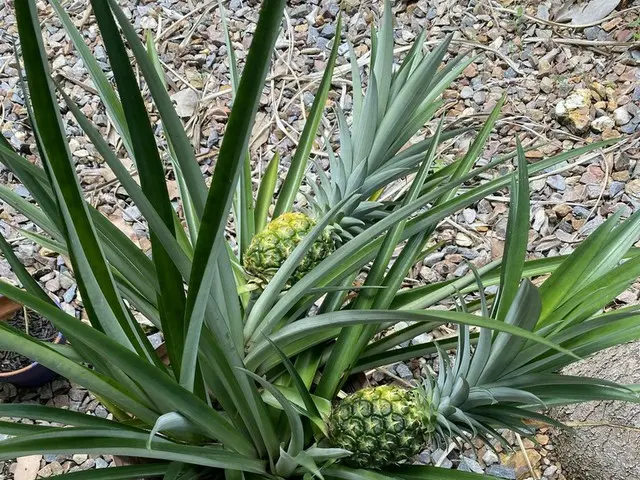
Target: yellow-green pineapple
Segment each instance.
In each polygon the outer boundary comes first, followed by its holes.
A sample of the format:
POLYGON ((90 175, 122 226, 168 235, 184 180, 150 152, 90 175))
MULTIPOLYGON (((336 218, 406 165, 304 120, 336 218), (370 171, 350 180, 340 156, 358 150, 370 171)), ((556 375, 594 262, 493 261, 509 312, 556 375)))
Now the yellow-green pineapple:
MULTIPOLYGON (((289 212, 281 215, 267 224, 264 230, 255 236, 249 246, 243 258, 245 271, 253 277, 255 282, 261 284, 267 284, 295 248, 317 223, 307 215, 299 212, 289 212)), ((311 270, 327 256, 335 250, 335 244, 327 228, 315 242, 293 274, 289 282, 293 284, 311 270)))

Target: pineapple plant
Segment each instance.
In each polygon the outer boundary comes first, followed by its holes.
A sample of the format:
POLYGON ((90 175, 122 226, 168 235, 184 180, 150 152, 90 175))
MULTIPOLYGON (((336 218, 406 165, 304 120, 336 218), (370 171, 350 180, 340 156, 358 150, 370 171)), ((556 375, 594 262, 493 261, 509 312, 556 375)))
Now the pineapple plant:
MULTIPOLYGON (((522 148, 484 164, 475 165, 498 118, 500 101, 461 159, 434 172, 439 142, 456 134, 440 125, 426 140, 404 149, 405 142, 443 105, 438 96, 467 61, 452 60, 441 67, 447 42, 424 55, 420 39, 394 71, 391 7, 387 0, 364 96, 357 65, 353 66, 354 108, 351 130, 339 109, 336 113, 340 141, 339 152, 326 151, 331 163, 330 179, 319 168, 311 180, 313 214, 292 213, 329 91, 337 49, 335 44, 284 185, 275 193, 277 158, 273 160, 257 192, 252 191, 249 140, 285 8, 285 0, 264 0, 242 76, 235 77, 233 51, 229 43, 234 102, 209 189, 166 89, 152 35, 143 42, 116 0, 90 0, 113 72, 114 86, 97 63, 61 2, 14 1, 24 75, 23 88, 40 162, 23 157, 0 135, 0 160, 31 191, 33 204, 0 185, 0 198, 32 221, 39 228, 22 234, 68 259, 83 299, 87 323, 60 309, 17 257, 10 242, 0 240, 0 249, 20 282, 20 287, 0 281, 0 293, 47 317, 71 342, 63 346, 35 340, 0 322, 0 348, 25 355, 92 391, 113 415, 113 420, 38 405, 0 404, 0 417, 29 419, 20 423, 0 421, 0 432, 13 437, 0 442, 0 461, 30 454, 95 453, 139 457, 146 462, 109 469, 108 478, 319 478, 352 480, 414 478, 441 480, 461 478, 459 472, 412 464, 412 456, 426 445, 482 439, 502 442, 498 427, 531 436, 531 419, 554 424, 540 409, 602 398, 637 402, 639 387, 559 374, 564 366, 613 345, 640 338, 640 316, 636 307, 608 310, 610 302, 640 276, 640 213, 622 221, 620 212, 613 215, 568 256, 526 261, 529 216, 528 178, 570 159, 610 146, 615 140, 587 145, 528 165, 522 148), (510 189, 510 208, 504 259, 452 280, 406 289, 402 280, 429 247, 433 229, 448 216, 505 187, 510 189), (64 103, 146 219, 150 232, 150 256, 84 199, 66 136, 58 100, 64 103), (60 86, 52 82, 38 16, 51 7, 74 44, 141 179, 138 184, 99 130, 60 86), (437 373, 426 371, 421 385, 411 388, 382 385, 344 396, 349 375, 417 357, 439 357, 437 373), (163 333, 168 361, 158 354, 136 320, 141 314, 163 333), (458 335, 407 347, 405 341, 444 325, 458 325, 458 335), (170 163, 178 181, 183 218, 178 217, 166 191, 165 161, 170 163), (478 175, 515 158, 516 171, 477 182, 478 175), (259 296, 246 295, 244 264, 265 285, 259 296), (153 136, 148 101, 158 110, 165 139, 153 136), (408 189, 386 198, 386 186, 396 178, 408 178, 408 189), (127 46, 150 95, 143 97, 127 46), (432 308, 453 296, 457 309, 432 308), (401 321, 409 325, 389 335, 378 335, 401 321), (225 232, 231 218, 235 229, 232 241, 225 232), (259 257, 254 269, 245 257, 259 257), (271 226, 267 215, 274 204, 271 226)), ((94 472, 76 472, 73 478, 94 478, 94 472)))
MULTIPOLYGON (((318 241, 290 282, 295 283, 303 273, 333 252, 334 248, 328 240, 330 234, 336 248, 361 233, 388 214, 388 202, 376 200, 388 185, 417 171, 434 137, 430 137, 408 148, 403 148, 419 130, 438 113, 444 103, 440 96, 453 80, 474 59, 461 54, 442 66, 451 38, 447 37, 437 48, 425 56, 421 49, 427 33, 423 31, 414 42, 411 49, 394 74, 393 49, 381 48, 370 58, 369 69, 370 73, 369 86, 364 95, 360 73, 353 48, 350 48, 354 103, 350 125, 339 104, 335 105, 335 116, 338 126, 338 149, 334 152, 328 138, 324 141, 325 151, 329 159, 329 168, 326 173, 319 164, 314 164, 316 175, 307 174, 307 182, 314 194, 305 194, 308 205, 308 213, 296 212, 294 218, 287 215, 301 184, 306 165, 298 160, 309 155, 308 149, 298 149, 291 168, 284 181, 274 208, 274 219, 261 231, 257 230, 242 258, 245 270, 256 284, 266 285, 285 261, 292 250, 309 231, 308 226, 331 211, 334 207, 341 205, 335 219, 322 233, 322 239, 318 241), (397 118, 400 114, 408 121, 398 122, 397 118)), ((388 47, 394 35, 391 15, 384 15, 379 36, 388 47)), ((311 121, 306 125, 317 130, 317 108, 324 97, 318 96, 312 108, 311 121)), ((329 62, 328 76, 332 71, 340 41, 336 37, 329 62)), ((443 132, 440 142, 451 138, 465 129, 443 132)), ((321 91, 329 85, 321 85, 321 91)))

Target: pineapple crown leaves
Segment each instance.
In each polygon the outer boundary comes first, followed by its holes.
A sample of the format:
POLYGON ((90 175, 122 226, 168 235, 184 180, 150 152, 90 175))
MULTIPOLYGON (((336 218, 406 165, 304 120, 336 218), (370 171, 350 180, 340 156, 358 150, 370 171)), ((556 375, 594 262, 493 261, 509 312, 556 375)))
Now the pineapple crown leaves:
MULTIPOLYGON (((488 329, 481 329, 473 353, 470 333, 468 326, 459 326, 456 361, 452 364, 447 353, 436 343, 439 365, 438 377, 427 376, 417 391, 425 412, 425 421, 431 422, 432 440, 441 445, 458 438, 476 437, 488 440, 492 438, 503 440, 494 428, 499 427, 509 428, 525 436, 529 436, 535 431, 525 419, 565 427, 548 416, 538 413, 539 409, 558 404, 571 403, 587 395, 597 398, 640 402, 640 398, 632 388, 600 379, 568 376, 550 372, 541 364, 532 363, 530 351, 537 348, 525 340, 505 332, 494 334, 488 329), (533 365, 533 369, 528 374, 514 375, 509 374, 513 365, 533 365)), ((508 323, 534 332, 539 322, 543 300, 537 288, 526 279, 520 285, 504 319, 508 323)), ((556 336, 550 330, 548 338, 562 344, 563 339, 575 338, 568 331, 556 336)), ((618 314, 626 321, 630 315, 637 318, 636 309, 618 314)), ((484 297, 480 306, 486 314, 488 310, 484 297)), ((576 360, 572 358, 564 362, 569 363, 576 360)), ((626 262, 616 268, 623 268, 626 262)), ((627 279, 626 286, 632 280, 627 279)))
MULTIPOLYGON (((349 44, 353 89, 353 114, 350 128, 342 108, 337 104, 334 109, 338 128, 339 153, 334 153, 327 138, 324 143, 329 162, 330 177, 319 166, 315 167, 317 180, 306 175, 315 195, 310 202, 316 210, 325 212, 339 200, 359 190, 363 196, 368 197, 398 179, 406 176, 417 169, 431 143, 429 138, 410 148, 409 154, 398 153, 406 144, 435 114, 444 102, 438 98, 454 79, 473 59, 458 56, 440 69, 452 36, 446 38, 428 54, 424 55, 422 51, 426 35, 424 31, 416 39, 398 69, 394 71, 393 58, 393 28, 390 2, 386 1, 380 32, 372 31, 372 52, 369 67, 369 85, 364 95, 359 67, 353 50, 349 44), (416 102, 416 97, 424 100, 416 102)), ((343 228, 350 236, 357 235, 376 220, 347 210, 346 216, 360 219, 356 226, 343 224, 343 228)), ((446 140, 451 135, 443 134, 440 141, 446 140)))

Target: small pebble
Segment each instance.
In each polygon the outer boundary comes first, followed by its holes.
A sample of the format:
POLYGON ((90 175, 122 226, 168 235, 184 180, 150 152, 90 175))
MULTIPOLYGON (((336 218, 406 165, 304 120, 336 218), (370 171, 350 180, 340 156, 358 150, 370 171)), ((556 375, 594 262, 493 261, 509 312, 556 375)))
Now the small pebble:
POLYGON ((460 457, 460 462, 457 469, 461 471, 471 472, 475 473, 484 474, 484 470, 480 464, 475 460, 464 456, 460 457))
POLYGON ((399 363, 395 368, 396 372, 400 378, 405 379, 409 379, 413 378, 413 374, 407 365, 403 363, 399 363))
POLYGON ((472 88, 468 86, 464 86, 460 92, 460 97, 463 99, 467 99, 471 98, 474 94, 474 92, 472 88))
POLYGON ((504 479, 512 480, 516 480, 516 472, 513 468, 501 465, 492 465, 487 468, 485 474, 489 475, 504 479))
POLYGON ((483 462, 487 465, 490 465, 495 464, 500 462, 499 458, 496 453, 489 449, 484 454, 482 458, 483 462))
POLYGON ((552 188, 559 191, 564 191, 566 188, 566 183, 564 178, 560 175, 556 174, 557 175, 552 175, 548 177, 547 177, 546 181, 547 185, 548 185, 552 188))

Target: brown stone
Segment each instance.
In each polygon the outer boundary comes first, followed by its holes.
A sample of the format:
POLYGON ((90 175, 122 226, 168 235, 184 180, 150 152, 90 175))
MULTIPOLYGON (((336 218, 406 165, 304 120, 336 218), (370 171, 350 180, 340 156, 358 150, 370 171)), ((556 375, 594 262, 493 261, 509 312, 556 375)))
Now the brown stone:
POLYGON ((525 157, 529 159, 540 159, 544 157, 543 153, 539 150, 530 150, 525 153, 525 157))
POLYGON ((625 192, 629 195, 637 199, 640 198, 640 179, 635 179, 626 184, 625 188, 625 192))
POLYGON ((623 182, 627 181, 630 177, 630 173, 626 170, 622 171, 612 173, 612 179, 616 181, 620 181, 623 182))
POLYGON ((539 434, 535 436, 537 441, 540 445, 547 445, 549 442, 549 435, 539 434))
POLYGON ((468 78, 473 78, 477 76, 477 70, 476 66, 472 63, 471 62, 463 71, 463 75, 468 78))
POLYGON ((602 139, 605 140, 617 138, 621 138, 621 133, 616 130, 612 128, 606 128, 602 133, 602 139))
POLYGON ((572 211, 572 207, 566 204, 558 204, 553 207, 553 211, 555 212, 557 217, 562 218, 563 218, 572 211))
POLYGON ((531 476, 529 466, 529 462, 536 473, 539 469, 540 462, 542 457, 535 449, 526 449, 525 452, 518 450, 508 457, 507 462, 507 466, 514 468, 516 471, 516 477, 518 480, 522 480, 531 476))
POLYGON ((609 21, 605 22, 602 24, 602 28, 607 32, 611 31, 623 21, 622 17, 616 17, 609 21))

